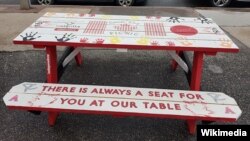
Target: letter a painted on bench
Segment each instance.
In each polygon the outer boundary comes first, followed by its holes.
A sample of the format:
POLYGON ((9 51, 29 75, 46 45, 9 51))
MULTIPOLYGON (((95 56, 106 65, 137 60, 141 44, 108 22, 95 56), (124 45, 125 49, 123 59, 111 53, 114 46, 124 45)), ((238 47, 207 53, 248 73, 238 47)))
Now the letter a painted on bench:
POLYGON ((137 96, 140 95, 138 96, 143 96, 143 94, 138 90, 135 95, 137 96))
POLYGON ((13 101, 17 102, 18 100, 18 95, 16 95, 10 99, 9 100, 9 101, 13 101))
POLYGON ((233 110, 228 107, 226 107, 225 112, 227 114, 235 114, 235 112, 233 110))
POLYGON ((102 106, 102 105, 104 101, 105 100, 93 100, 90 104, 90 106, 98 106, 102 106), (98 104, 99 101, 99 105, 98 104), (97 103, 97 101, 98 101, 98 102, 97 103))

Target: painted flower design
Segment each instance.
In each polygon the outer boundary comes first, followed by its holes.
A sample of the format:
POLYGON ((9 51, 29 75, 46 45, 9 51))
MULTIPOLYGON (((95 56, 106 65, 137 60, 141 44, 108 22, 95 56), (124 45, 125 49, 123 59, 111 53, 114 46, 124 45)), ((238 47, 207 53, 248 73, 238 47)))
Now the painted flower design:
POLYGON ((98 44, 103 44, 104 43, 104 39, 99 38, 97 39, 96 39, 95 43, 98 44))
POLYGON ((151 41, 151 45, 155 46, 159 46, 159 42, 154 40, 155 41, 151 41))

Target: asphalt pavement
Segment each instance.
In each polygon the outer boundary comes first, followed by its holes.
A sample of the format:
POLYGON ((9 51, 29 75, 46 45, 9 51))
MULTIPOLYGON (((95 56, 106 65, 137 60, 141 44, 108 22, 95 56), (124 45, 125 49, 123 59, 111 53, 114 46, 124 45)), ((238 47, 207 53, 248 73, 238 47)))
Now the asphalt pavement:
MULTIPOLYGON (((42 141, 47 140, 74 141, 78 140, 91 141, 132 141, 195 141, 197 136, 188 134, 185 120, 133 117, 117 118, 110 116, 62 113, 57 120, 57 124, 53 127, 49 127, 47 121, 47 114, 43 112, 40 116, 36 116, 30 113, 22 111, 8 110, 3 102, 2 98, 11 87, 23 82, 45 82, 45 52, 42 50, 29 50, 9 52, 5 51, 0 52, 0 81, 0 111, 0 141, 25 140, 31 140, 42 141)), ((179 67, 176 72, 172 72, 170 68, 170 56, 164 51, 129 51, 126 53, 119 53, 114 50, 102 50, 84 49, 82 51, 84 62, 79 68, 74 61, 69 66, 60 81, 62 83, 97 85, 124 86, 134 87, 178 89, 189 90, 188 85, 182 70, 179 67)), ((250 124, 250 97, 249 93, 250 89, 250 55, 250 51, 248 47, 236 38, 228 34, 240 48, 240 53, 219 53, 215 56, 205 56, 203 73, 202 78, 202 87, 204 91, 224 92, 236 100, 243 112, 238 121, 234 123, 221 123, 217 122, 211 124, 250 124)), ((102 7, 94 8, 91 12, 95 13, 118 14, 135 14, 148 15, 171 16, 199 16, 199 14, 190 8, 151 8, 149 7, 140 9, 136 8, 119 8, 102 7)), ((191 60, 193 54, 189 53, 191 60)))
MULTIPOLYGON (((30 140, 42 141, 47 140, 74 141, 78 140, 91 141, 115 141, 119 140, 124 141, 164 141, 168 140, 189 141, 196 141, 196 135, 190 135, 187 131, 186 122, 182 120, 135 117, 117 118, 109 116, 64 113, 59 116, 56 126, 49 127, 47 121, 47 114, 43 113, 39 117, 27 112, 8 110, 0 98, 0 103, 1 110, 0 115, 0 130, 1 132, 0 137, 1 141, 30 140)), ((188 90, 188 86, 183 72, 179 67, 175 73, 171 71, 169 65, 170 58, 166 52, 154 51, 130 51, 127 53, 117 53, 113 50, 83 50, 84 64, 78 68, 73 61, 69 66, 62 78, 61 83, 121 86, 155 88, 181 89, 188 90)), ((204 91, 218 91, 223 92, 236 99, 243 112, 241 117, 235 124, 250 124, 249 113, 249 102, 250 98, 249 93, 249 56, 250 50, 238 42, 241 52, 236 54, 220 53, 214 57, 208 56, 205 59, 202 86, 204 91), (222 71, 215 71, 219 68, 222 71)), ((1 98, 7 92, 12 86, 24 82, 43 82, 45 79, 45 55, 44 51, 27 51, 23 52, 1 52, 0 59, 3 67, 0 71, 1 84, 1 98)), ((217 123, 212 124, 231 124, 229 123, 217 123)))

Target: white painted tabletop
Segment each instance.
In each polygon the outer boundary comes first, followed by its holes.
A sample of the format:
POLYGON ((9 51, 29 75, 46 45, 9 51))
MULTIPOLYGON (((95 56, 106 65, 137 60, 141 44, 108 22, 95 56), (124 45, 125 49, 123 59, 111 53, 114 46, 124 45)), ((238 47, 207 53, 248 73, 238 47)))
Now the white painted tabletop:
POLYGON ((202 51, 225 52, 237 52, 239 49, 234 43, 212 19, 208 18, 177 17, 132 16, 112 15, 81 14, 75 13, 46 13, 21 33, 14 39, 14 43, 19 44, 44 45, 56 45, 92 47, 104 47, 136 49, 154 49, 179 50, 202 51))

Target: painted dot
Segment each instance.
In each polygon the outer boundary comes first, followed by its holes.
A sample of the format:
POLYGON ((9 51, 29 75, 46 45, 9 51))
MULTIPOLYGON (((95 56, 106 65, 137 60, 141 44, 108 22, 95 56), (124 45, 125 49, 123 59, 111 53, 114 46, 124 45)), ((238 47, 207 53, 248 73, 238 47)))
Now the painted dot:
POLYGON ((190 36, 195 35, 199 32, 194 28, 189 26, 180 25, 176 25, 178 26, 174 26, 170 28, 171 32, 172 32, 176 34, 187 36, 190 36))

